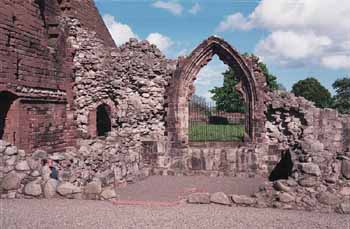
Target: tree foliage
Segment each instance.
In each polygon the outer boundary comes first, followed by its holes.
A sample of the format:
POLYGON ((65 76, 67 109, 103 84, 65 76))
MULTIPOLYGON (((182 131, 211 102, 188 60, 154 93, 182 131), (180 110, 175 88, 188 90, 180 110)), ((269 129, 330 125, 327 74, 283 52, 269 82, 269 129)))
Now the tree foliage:
POLYGON ((336 92, 336 94, 334 97, 334 106, 340 113, 349 114, 350 114, 350 78, 342 78, 344 79, 339 79, 334 82, 333 85, 332 85, 336 92))
POLYGON ((292 93, 293 93, 297 96, 301 96, 305 98, 310 101, 314 102, 317 107, 322 108, 327 108, 332 106, 332 102, 333 100, 330 92, 323 86, 321 84, 318 80, 312 77, 306 78, 308 79, 298 81, 297 83, 293 85, 292 89, 292 93))
POLYGON ((216 108, 221 111, 230 112, 243 112, 245 111, 245 107, 244 102, 240 97, 239 93, 235 90, 235 86, 236 86, 238 82, 236 79, 234 71, 231 67, 228 70, 223 73, 222 73, 224 77, 224 82, 222 87, 216 87, 209 91, 213 94, 212 98, 216 103, 216 108))
POLYGON ((277 77, 270 73, 268 69, 266 64, 261 61, 260 61, 258 57, 253 54, 245 53, 244 52, 243 56, 247 57, 251 56, 252 58, 257 59, 259 60, 258 64, 258 65, 261 69, 266 78, 267 86, 268 86, 270 90, 278 90, 279 88, 278 82, 277 81, 277 77))
POLYGON ((259 64, 258 64, 264 74, 266 78, 266 80, 268 87, 272 90, 278 90, 279 88, 277 81, 277 77, 271 74, 268 69, 266 65, 265 63, 264 65, 264 63, 260 61, 259 64))

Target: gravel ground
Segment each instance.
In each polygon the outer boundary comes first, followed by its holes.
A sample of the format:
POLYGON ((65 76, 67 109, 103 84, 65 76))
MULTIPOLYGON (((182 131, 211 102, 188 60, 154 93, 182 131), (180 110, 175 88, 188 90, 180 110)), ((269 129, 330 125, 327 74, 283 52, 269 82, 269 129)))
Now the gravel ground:
POLYGON ((313 213, 309 212, 280 210, 274 209, 258 209, 250 208, 230 207, 215 205, 194 205, 182 204, 175 207, 120 206, 114 205, 108 202, 98 201, 58 200, 0 200, 0 228, 32 228, 36 229, 43 228, 82 228, 86 229, 91 228, 202 228, 270 228, 281 228, 306 229, 321 228, 350 229, 350 217, 345 215, 313 213))
POLYGON ((144 180, 143 181, 128 185, 124 188, 117 189, 117 192, 119 199, 124 200, 156 201, 174 201, 180 199, 190 193, 196 191, 213 193, 222 191, 227 194, 250 195, 258 191, 259 186, 265 182, 266 178, 259 177, 253 178, 225 177, 188 176, 151 176, 144 180))

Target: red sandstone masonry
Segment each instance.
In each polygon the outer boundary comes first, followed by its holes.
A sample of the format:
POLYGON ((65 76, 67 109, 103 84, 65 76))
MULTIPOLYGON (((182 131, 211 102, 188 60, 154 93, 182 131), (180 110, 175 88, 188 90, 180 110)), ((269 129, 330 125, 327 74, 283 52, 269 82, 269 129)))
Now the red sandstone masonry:
POLYGON ((74 121, 73 109, 72 76, 72 68, 74 51, 67 42, 66 29, 60 22, 60 16, 72 16, 82 20, 82 26, 92 31, 96 31, 98 35, 108 47, 116 47, 95 6, 94 2, 90 0, 73 0, 69 1, 65 0, 58 1, 54 0, 23 1, 1 0, 0 11, 0 93, 7 91, 18 96, 15 106, 9 110, 6 121, 7 133, 4 139, 15 144, 29 152, 35 149, 40 148, 50 151, 59 151, 68 146, 74 145, 77 137, 74 121), (47 93, 56 93, 60 92, 59 97, 49 98, 47 93), (45 93, 33 93, 31 89, 45 92, 45 93))

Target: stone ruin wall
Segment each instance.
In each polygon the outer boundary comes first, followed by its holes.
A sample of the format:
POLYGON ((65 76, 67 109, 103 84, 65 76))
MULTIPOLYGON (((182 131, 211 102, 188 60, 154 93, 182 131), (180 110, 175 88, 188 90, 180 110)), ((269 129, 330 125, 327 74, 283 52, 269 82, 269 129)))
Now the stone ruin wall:
MULTIPOLYGON (((58 17, 60 31, 59 36, 67 42, 58 42, 57 36, 53 41, 45 37, 48 33, 39 29, 43 26, 41 21, 27 22, 40 25, 28 48, 18 53, 14 46, 25 47, 28 43, 20 39, 23 30, 31 34, 30 25, 21 24, 25 21, 16 19, 19 30, 14 30, 12 15, 3 15, 7 12, 15 12, 9 9, 20 10, 17 3, 7 2, 1 9, 2 20, 7 22, 6 26, 1 28, 11 39, 2 51, 2 61, 0 89, 15 92, 20 96, 20 103, 29 103, 18 107, 25 116, 20 117, 34 121, 28 130, 24 125, 24 134, 32 134, 35 142, 21 143, 23 149, 41 148, 49 152, 53 149, 59 153, 49 154, 41 150, 27 154, 8 143, 1 141, 0 156, 1 198, 21 198, 62 196, 69 198, 106 199, 115 197, 114 188, 136 180, 151 174, 172 175, 178 174, 225 175, 237 175, 250 176, 258 174, 267 176, 273 169, 287 150, 291 153, 294 164, 294 171, 290 180, 277 183, 270 183, 255 196, 257 205, 262 205, 285 208, 318 209, 336 209, 339 203, 349 200, 349 177, 350 117, 339 115, 335 110, 315 108, 312 103, 287 93, 265 93, 266 99, 265 106, 259 105, 266 115, 255 118, 266 119, 265 126, 256 126, 259 130, 259 141, 240 147, 225 146, 184 148, 178 156, 169 154, 173 140, 168 139, 169 89, 176 66, 176 61, 167 60, 156 47, 144 41, 131 40, 121 47, 107 48, 111 44, 109 38, 101 40, 102 29, 99 33, 91 32, 91 26, 71 17, 58 17), (102 103, 107 104, 111 109, 112 131, 104 141, 96 139, 93 119, 96 107, 102 103), (58 163, 60 182, 49 180, 41 170, 40 159, 52 157, 58 163), (50 52, 49 43, 61 51, 60 66, 54 61, 50 52), (37 78, 46 72, 47 80, 37 78), (40 66, 34 71, 28 66, 36 66, 40 66), (18 63, 18 55, 23 62, 18 63), (153 150, 147 151, 147 146, 153 150), (5 53, 9 58, 4 59, 5 53)), ((41 12, 36 4, 24 5, 24 12, 41 12)))

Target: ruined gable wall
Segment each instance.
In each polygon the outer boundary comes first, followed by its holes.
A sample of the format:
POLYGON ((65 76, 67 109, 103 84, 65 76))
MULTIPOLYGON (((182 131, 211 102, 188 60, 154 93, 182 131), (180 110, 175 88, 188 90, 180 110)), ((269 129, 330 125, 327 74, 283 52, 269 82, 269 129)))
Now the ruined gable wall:
POLYGON ((96 138, 96 108, 102 104, 106 104, 111 110, 110 116, 111 118, 112 130, 107 139, 112 139, 121 143, 130 157, 137 158, 137 163, 140 163, 142 147, 142 141, 164 142, 166 138, 165 122, 167 101, 164 95, 172 72, 171 65, 154 45, 150 45, 147 41, 139 41, 131 39, 130 41, 118 48, 108 49, 98 37, 96 33, 86 30, 77 19, 65 19, 69 29, 69 40, 75 50, 74 61, 74 81, 73 92, 75 97, 74 102, 75 117, 79 138, 96 138))

